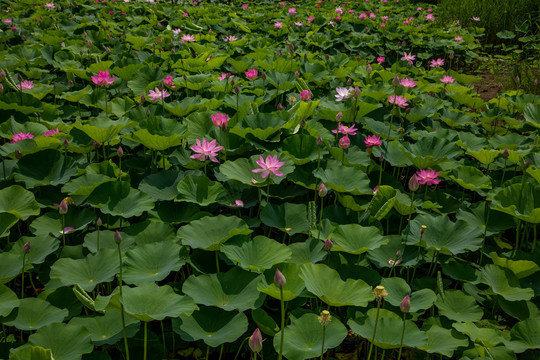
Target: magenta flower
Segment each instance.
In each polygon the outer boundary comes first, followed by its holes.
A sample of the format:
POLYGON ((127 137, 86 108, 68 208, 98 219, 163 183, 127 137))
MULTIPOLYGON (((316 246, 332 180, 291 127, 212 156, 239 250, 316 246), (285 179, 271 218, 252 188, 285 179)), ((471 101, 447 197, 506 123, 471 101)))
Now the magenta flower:
POLYGON ((296 8, 292 7, 288 9, 289 16, 290 15, 295 15, 296 13, 296 8))
POLYGON ((111 77, 108 70, 104 71, 99 71, 98 75, 92 76, 91 78, 94 84, 98 86, 103 86, 107 87, 114 83, 116 77, 111 77))
POLYGON ((364 142, 367 147, 376 146, 380 146, 382 143, 383 142, 379 139, 381 138, 374 135, 371 135, 367 137, 366 136, 364 142))
POLYGON ((366 13, 362 13, 357 17, 360 19, 365 19, 367 18, 367 14, 366 13))
POLYGON ((34 88, 34 86, 33 81, 25 80, 19 83, 19 89, 20 87, 21 91, 23 90, 28 90, 34 88))
POLYGON ((236 36, 232 35, 229 35, 225 37, 224 40, 226 42, 230 42, 238 40, 236 36))
POLYGON ((255 69, 249 69, 249 70, 245 72, 246 77, 251 80, 256 79, 258 75, 258 71, 255 69))
POLYGON ((224 132, 226 128, 229 120, 229 118, 227 114, 217 113, 219 114, 213 115, 211 116, 212 122, 213 122, 215 126, 220 127, 224 132))
POLYGON ((348 136, 343 136, 339 141, 338 146, 343 149, 347 149, 350 145, 350 140, 348 136))
POLYGON ((310 91, 306 89, 301 92, 300 91, 300 96, 301 100, 305 101, 309 101, 310 100, 312 95, 310 91))
POLYGON ((216 139, 214 139, 210 142, 203 138, 202 145, 199 139, 196 140, 197 145, 192 145, 191 148, 194 152, 199 153, 194 155, 190 156, 190 158, 199 160, 204 162, 208 157, 212 161, 217 163, 218 161, 216 157, 218 152, 224 147, 222 146, 216 146, 216 139))
POLYGON ((351 87, 348 89, 344 87, 340 87, 336 88, 337 95, 335 95, 336 99, 337 102, 341 101, 352 96, 354 89, 351 87))
POLYGON ((434 22, 435 20, 435 18, 433 14, 427 14, 426 19, 426 21, 430 22, 434 22))
POLYGON ((460 36, 458 36, 453 39, 457 42, 462 42, 463 40, 464 39, 460 36))
POLYGON ((30 133, 26 133, 20 132, 21 133, 14 134, 10 143, 13 144, 25 139, 33 139, 34 137, 34 135, 30 133))
POLYGON ((159 100, 163 99, 170 96, 170 94, 166 91, 168 90, 161 90, 156 87, 155 90, 149 90, 149 93, 148 98, 153 101, 156 102, 159 100))
POLYGON ((335 14, 343 14, 343 8, 339 6, 335 9, 335 14))
POLYGON ((333 133, 336 134, 340 133, 344 135, 356 135, 356 133, 357 129, 356 129, 354 124, 350 127, 343 125, 340 123, 338 123, 338 129, 336 130, 332 130, 333 133))
POLYGON ((403 86, 407 88, 412 88, 416 86, 417 84, 412 79, 404 78, 403 78, 400 83, 403 86))
POLYGON ((275 22, 274 24, 274 28, 279 29, 281 29, 283 26, 284 25, 280 22, 275 22))
POLYGON ((248 6, 247 4, 243 4, 242 7, 243 10, 245 10, 249 7, 248 6))
POLYGON ((405 51, 404 54, 404 56, 399 60, 406 61, 407 61, 409 65, 412 65, 414 60, 415 60, 416 56, 411 54, 413 53, 411 51, 408 55, 405 51))
POLYGON ((430 62, 430 67, 434 68, 443 66, 444 64, 444 59, 440 58, 436 59, 432 59, 430 62))
POLYGON ((456 80, 450 76, 446 75, 444 75, 442 79, 440 79, 441 82, 445 84, 450 84, 454 82, 456 80))
POLYGON ((385 61, 385 57, 383 56, 379 57, 377 57, 377 63, 380 64, 384 63, 385 61))
POLYGON ((284 175, 280 170, 279 172, 280 167, 286 163, 284 162, 280 162, 277 155, 272 156, 268 154, 265 161, 262 156, 256 162, 262 169, 253 169, 252 172, 257 173, 261 173, 261 178, 266 178, 269 174, 271 178, 273 175, 280 176, 284 175))
POLYGON ((403 108, 409 105, 407 102, 407 101, 406 97, 398 96, 390 96, 388 100, 390 102, 388 103, 394 104, 400 107, 401 108, 403 108))
POLYGON ((220 80, 225 80, 227 78, 234 78, 234 75, 232 75, 229 73, 223 73, 217 78, 220 80))
POLYGON ((59 133, 59 129, 57 127, 56 129, 52 129, 47 131, 43 133, 43 136, 49 136, 59 133))
POLYGON ((174 89, 175 87, 172 76, 167 76, 167 77, 163 79, 163 81, 164 85, 170 88, 172 88, 174 89))
POLYGON ((12 24, 12 19, 4 19, 3 21, 7 26, 11 26, 12 24))
POLYGON ((436 179, 440 174, 440 172, 436 172, 433 170, 428 170, 421 169, 421 170, 416 172, 416 173, 418 179, 418 183, 421 185, 429 185, 427 186, 435 185, 439 184, 441 180, 440 179, 436 179))
POLYGON ((183 34, 181 38, 182 42, 195 42, 195 40, 194 35, 188 34, 184 35, 183 34))

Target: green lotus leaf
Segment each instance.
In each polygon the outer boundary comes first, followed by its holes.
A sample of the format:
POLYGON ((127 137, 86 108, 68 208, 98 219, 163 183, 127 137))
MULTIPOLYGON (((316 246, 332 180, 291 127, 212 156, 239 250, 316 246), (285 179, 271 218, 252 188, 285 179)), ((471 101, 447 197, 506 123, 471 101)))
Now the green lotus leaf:
POLYGON ((490 252, 489 255, 495 266, 496 265, 511 270, 516 276, 519 279, 525 278, 539 271, 540 271, 540 267, 533 261, 529 260, 512 260, 505 257, 500 256, 495 252, 490 252))
POLYGON ((151 134, 147 129, 142 129, 134 132, 129 136, 127 138, 132 141, 139 143, 148 148, 155 151, 162 151, 176 146, 181 145, 184 137, 177 134, 173 134, 169 136, 163 136, 155 134, 151 134))
POLYGON ((403 144, 403 148, 407 157, 417 168, 424 169, 431 168, 435 165, 444 161, 458 156, 461 152, 460 148, 453 142, 433 136, 425 136, 420 138, 416 143, 412 144, 407 142, 403 144))
POLYGON ((80 90, 68 92, 65 92, 56 96, 60 98, 60 99, 64 99, 70 102, 79 102, 84 96, 89 94, 93 91, 90 85, 87 85, 86 87, 80 90))
MULTIPOLYGON (((317 315, 312 313, 308 313, 298 318, 293 318, 290 325, 286 326, 283 347, 283 357, 290 360, 302 360, 316 357, 321 355, 321 350, 323 346, 323 331, 317 315)), ((323 353, 340 345, 347 336, 347 329, 340 321, 338 317, 333 317, 331 321, 326 325, 323 353)), ((274 336, 273 344, 276 351, 279 351, 281 344, 281 331, 274 336)))
POLYGON ((480 229, 472 226, 459 219, 455 224, 446 216, 419 215, 411 223, 407 239, 407 244, 418 244, 426 248, 455 254, 459 254, 468 251, 466 250, 474 251, 480 248, 482 243, 482 233, 480 229), (420 232, 422 225, 428 226, 422 238, 420 236, 420 232))
POLYGON ((490 286, 492 292, 505 298, 506 300, 511 301, 530 300, 534 295, 533 289, 520 287, 519 283, 513 274, 508 270, 506 271, 502 268, 498 266, 490 264, 481 269, 480 282, 490 286))
POLYGON ((58 185, 66 183, 71 177, 77 174, 78 167, 74 159, 70 157, 64 157, 59 151, 48 149, 31 154, 26 155, 19 160, 17 166, 17 171, 15 174, 15 180, 24 182, 27 188, 33 188, 37 186, 50 185, 58 185))
POLYGON ((460 166, 453 169, 453 174, 449 176, 449 177, 458 183, 462 187, 469 190, 474 190, 476 191, 486 189, 491 189, 492 187, 491 179, 476 168, 471 166, 460 166))
POLYGON ((156 282, 165 279, 171 271, 178 271, 185 262, 180 256, 181 246, 172 241, 161 241, 138 246, 126 252, 126 259, 124 267, 123 281, 129 284, 139 285, 148 282, 156 282))
POLYGON ((531 318, 521 321, 513 326, 510 333, 511 335, 510 341, 506 340, 504 342, 507 347, 514 352, 521 353, 529 349, 540 349, 540 320, 537 316, 536 318, 531 318))
POLYGON ((116 181, 116 179, 103 174, 89 174, 87 173, 68 182, 62 187, 62 192, 68 193, 71 197, 77 196, 86 197, 90 195, 98 186, 106 182, 116 181))
POLYGON ((286 112, 277 112, 273 113, 259 113, 251 115, 247 115, 243 120, 230 130, 230 132, 246 139, 247 134, 251 134, 255 137, 261 140, 266 140, 277 132, 281 131, 282 127, 289 119, 290 115, 286 112))
POLYGON ((274 205, 270 203, 265 206, 261 211, 260 218, 265 225, 278 228, 291 236, 298 233, 307 233, 309 226, 307 215, 307 207, 303 204, 296 204, 286 203, 278 205, 274 205))
POLYGON ((182 244, 194 248, 200 248, 205 250, 214 251, 219 250, 222 244, 235 235, 249 235, 252 231, 244 221, 238 217, 219 215, 217 216, 207 216, 197 220, 193 221, 179 229, 177 234, 182 240, 182 244))
POLYGON ((522 183, 524 184, 518 183, 514 184, 500 190, 492 199, 492 208, 498 211, 504 212, 521 220, 537 224, 540 223, 540 184, 533 184, 528 182, 522 183))
POLYGON ((304 281, 307 290, 318 297, 327 304, 331 306, 359 306, 363 307, 367 306, 368 302, 373 300, 372 288, 362 280, 347 279, 346 281, 341 280, 338 272, 323 264, 305 264, 301 266, 300 276, 304 281))
POLYGON ((197 306, 190 297, 177 295, 170 286, 159 286, 154 283, 146 283, 140 286, 132 288, 125 286, 122 287, 124 297, 119 299, 123 304, 126 313, 141 321, 163 320, 167 317, 175 318, 183 314, 187 316, 191 315, 197 308, 197 306))
POLYGON ((22 347, 15 349, 11 350, 9 359, 12 360, 55 360, 50 349, 45 349, 39 346, 35 346, 23 345, 22 347))
POLYGON ((15 255, 19 255, 22 265, 23 251, 23 247, 26 243, 30 243, 31 249, 29 253, 25 257, 25 264, 40 264, 44 262, 46 257, 54 252, 58 249, 59 245, 59 240, 49 236, 28 237, 24 236, 19 239, 13 246, 10 252, 15 255))
POLYGON ((485 165, 488 165, 492 163, 501 153, 501 152, 497 150, 493 150, 481 149, 483 150, 476 151, 468 150, 465 154, 470 155, 485 165))
POLYGON ((222 272, 215 274, 200 275, 198 276, 192 275, 184 282, 182 290, 186 294, 195 300, 196 303, 209 306, 215 306, 223 309, 227 311, 237 310, 242 312, 248 309, 256 309, 264 300, 264 295, 259 293, 257 289, 258 284, 263 276, 242 270, 238 267, 234 267, 226 273, 222 272))
POLYGON ((146 220, 132 225, 125 229, 125 233, 134 238, 138 245, 166 241, 173 241, 177 243, 178 239, 175 233, 175 228, 171 225, 163 222, 146 220))
POLYGON ((485 327, 479 327, 471 322, 452 322, 452 327, 461 333, 466 335, 474 342, 479 342, 486 346, 491 348, 500 343, 504 342, 503 334, 501 331, 493 328, 485 327))
POLYGON ((483 316, 483 310, 478 305, 473 297, 465 294, 463 291, 455 290, 447 290, 444 294, 444 300, 439 295, 435 304, 438 309, 440 314, 454 321, 467 322, 475 322, 481 320, 483 316))
POLYGON ((540 168, 539 168, 534 165, 532 165, 528 167, 526 171, 530 175, 535 179, 536 179, 539 184, 540 182, 540 168))
POLYGON ((175 332, 179 334, 184 341, 192 342, 202 340, 210 347, 217 347, 225 343, 230 343, 235 341, 247 331, 248 327, 248 319, 244 313, 237 313, 234 311, 226 311, 218 308, 210 307, 202 307, 190 316, 181 316, 173 320, 173 328, 175 332))
POLYGON ((481 229, 481 231, 486 233, 486 236, 489 236, 500 233, 514 226, 514 222, 513 217, 505 213, 497 211, 491 211, 487 206, 487 202, 479 202, 466 209, 459 209, 456 217, 458 220, 462 220, 470 225, 475 226, 481 229), (488 218, 486 211, 490 213, 488 218), (487 230, 486 227, 486 219, 487 221, 487 230))
POLYGON ((5 322, 6 325, 13 326, 21 330, 36 330, 50 324, 62 322, 68 315, 68 310, 64 309, 60 309, 51 305, 50 303, 44 300, 36 298, 26 298, 19 301, 18 312, 16 318, 10 321, 5 322))
POLYGON ((396 265, 389 263, 390 259, 396 260, 398 250, 402 254, 402 258, 401 265, 405 265, 410 266, 415 264, 418 262, 418 258, 417 254, 410 251, 404 251, 405 246, 402 242, 402 239, 400 235, 391 235, 387 237, 388 239, 388 243, 377 248, 373 250, 368 251, 367 255, 370 261, 374 262, 379 268, 392 267, 396 265))
POLYGON ((536 104, 530 103, 525 106, 524 115, 525 120, 527 124, 531 125, 537 128, 540 128, 540 104, 536 104))
POLYGON ((145 193, 130 187, 129 182, 121 181, 111 182, 102 184, 96 188, 87 199, 87 203, 95 207, 100 208, 103 213, 115 216, 122 216, 126 218, 134 216, 140 216, 146 211, 153 209, 154 205, 153 199, 145 193))
MULTIPOLYGON (((316 110, 320 102, 319 100, 313 100, 308 102, 300 101, 287 111, 291 116, 291 120, 283 127, 289 129, 292 127, 295 127, 300 124, 301 120, 310 118, 316 110)), ((297 79, 297 88, 299 83, 299 82, 303 82, 306 86, 301 89, 303 90, 308 90, 306 82, 301 79, 297 79)), ((297 90, 300 91, 300 89, 297 90)))
POLYGON ((10 281, 22 271, 22 260, 20 254, 14 254, 6 252, 2 252, 4 253, 0 253, 0 262, 3 266, 0 266, 0 284, 4 284, 10 281))
POLYGON ((369 204, 367 210, 373 217, 380 221, 392 210, 395 199, 397 192, 394 188, 386 185, 382 185, 378 188, 377 192, 369 204))
MULTIPOLYGON (((117 245, 114 236, 115 232, 110 230, 99 230, 99 248, 101 249, 105 248, 117 250, 117 245)), ((94 231, 85 235, 83 246, 87 248, 90 252, 94 253, 97 251, 97 247, 98 231, 94 231)), ((129 235, 123 232, 119 232, 122 237, 122 241, 120 245, 122 253, 131 248, 135 244, 135 239, 129 235)))
POLYGON ((125 128, 132 125, 132 122, 127 119, 115 120, 114 121, 106 118, 100 117, 89 120, 87 124, 80 124, 76 123, 74 126, 75 128, 80 130, 93 140, 101 144, 104 144, 118 137, 120 132, 125 128))
POLYGON ((431 353, 437 353, 452 358, 453 354, 459 348, 468 346, 469 342, 467 338, 460 334, 455 330, 447 329, 434 325, 426 331, 427 339, 426 345, 418 347, 421 350, 431 353))
POLYGON ((283 153, 288 154, 296 165, 302 165, 315 160, 325 155, 327 151, 319 146, 318 147, 316 139, 312 136, 302 134, 298 134, 286 138, 282 143, 282 149, 283 153))
MULTIPOLYGON (((147 66, 138 70, 137 70, 135 74, 131 77, 127 84, 136 96, 141 96, 142 94, 146 94, 148 90, 153 89, 157 83, 163 79, 162 72, 159 66, 154 68, 147 66)), ((137 37, 131 36, 130 40, 137 37)), ((145 44, 148 40, 144 40, 145 44)))
POLYGON ((38 346, 51 350, 55 360, 80 360, 82 355, 92 352, 93 348, 89 332, 81 326, 60 323, 56 323, 43 327, 29 337, 29 342, 31 345, 38 346))
MULTIPOLYGON (((282 287, 284 301, 290 301, 305 293, 305 283, 298 275, 300 269, 300 265, 293 263, 285 263, 274 267, 279 269, 287 280, 285 286, 282 287)), ((265 272, 265 275, 258 285, 258 290, 276 299, 281 299, 281 293, 280 288, 275 285, 274 280, 275 269, 274 268, 265 272)))
MULTIPOLYGON (((75 317, 68 323, 71 325, 84 327, 90 334, 92 342, 97 346, 109 344, 114 344, 120 340, 123 336, 122 329, 122 319, 121 312, 111 309, 106 311, 104 315, 100 315, 91 317, 75 317)), ((135 335, 139 328, 139 321, 130 316, 125 316, 126 333, 129 338, 135 335)))
POLYGON ((100 251, 94 254, 90 254, 82 259, 60 258, 51 266, 50 279, 58 279, 64 285, 71 285, 78 284, 86 291, 91 292, 99 283, 112 281, 114 277, 119 271, 118 253, 112 249, 100 249, 100 251))
POLYGON ((221 201, 228 193, 220 182, 214 182, 205 176, 187 175, 178 183, 177 188, 178 194, 175 200, 195 203, 201 206, 207 206, 212 203, 221 201))
MULTIPOLYGON (((384 349, 392 349, 400 347, 400 343, 403 325, 403 319, 395 313, 385 309, 380 309, 379 314, 376 334, 373 343, 377 346, 384 349)), ((377 309, 369 309, 365 315, 361 315, 349 320, 347 323, 351 329, 353 331, 362 337, 372 341, 373 331, 377 309)), ((412 320, 405 320, 405 331, 403 339, 403 346, 414 348, 424 346, 427 342, 427 336, 425 332, 419 330, 412 320)))
POLYGON ((286 262, 289 263, 299 264, 310 263, 315 263, 319 262, 324 259, 327 255, 327 253, 324 249, 323 243, 315 238, 311 238, 303 242, 296 242, 292 244, 288 245, 288 247, 291 251, 291 258, 286 262))
POLYGON ((257 236, 252 239, 247 236, 239 236, 222 245, 221 250, 230 260, 238 264, 245 270, 261 273, 270 268, 276 264, 284 262, 291 257, 291 251, 287 246, 269 238, 262 236, 257 236))
POLYGON ((39 207, 32 192, 26 190, 20 186, 14 185, 0 190, 0 213, 8 213, 14 215, 21 220, 25 220, 29 217, 40 213, 39 207))
MULTIPOLYGON (((294 165, 292 165, 292 161, 286 157, 278 155, 278 160, 286 163, 279 169, 283 174, 283 176, 273 176, 271 173, 267 178, 263 179, 259 173, 252 172, 253 169, 258 169, 262 168, 255 162, 263 155, 253 155, 248 159, 242 158, 232 161, 225 161, 220 167, 221 174, 227 178, 237 180, 247 185, 266 186, 270 178, 275 184, 279 184, 284 180, 286 176, 294 171, 294 165)), ((266 160, 267 155, 263 156, 263 160, 266 160)))
POLYGON ((349 193, 353 195, 361 195, 372 194, 372 190, 369 185, 369 180, 367 174, 354 167, 336 166, 324 170, 320 168, 314 171, 312 174, 326 184, 326 186, 338 192, 342 192, 349 193))
POLYGON ((388 294, 384 300, 394 306, 398 307, 406 295, 410 295, 411 306, 409 311, 412 313, 417 313, 423 311, 432 307, 437 298, 436 294, 432 290, 427 288, 416 291, 411 294, 411 289, 404 279, 396 277, 391 278, 384 278, 381 280, 381 284, 387 290, 388 294))
POLYGON ((169 103, 165 103, 165 108, 172 114, 179 117, 184 117, 197 110, 214 110, 219 108, 224 101, 213 98, 209 99, 207 98, 203 98, 199 95, 198 95, 194 97, 189 97, 185 98, 180 101, 176 101, 169 103))
POLYGON ((11 289, 4 285, 0 285, 0 316, 6 316, 10 314, 13 310, 19 306, 20 301, 15 293, 11 289))
POLYGON ((388 239, 380 235, 379 229, 375 227, 365 227, 355 224, 347 224, 345 225, 339 225, 330 237, 333 243, 332 251, 339 251, 354 254, 361 254, 365 252, 379 247, 389 242, 388 239))
POLYGON ((148 176, 143 179, 139 185, 139 190, 140 190, 150 196, 155 200, 170 200, 175 198, 178 193, 177 187, 179 182, 184 176, 181 172, 170 170, 165 170, 148 176))
MULTIPOLYGON (((62 222, 62 216, 56 211, 48 212, 34 220, 30 225, 30 229, 33 234, 37 236, 51 235, 55 237, 60 237, 61 235, 60 231, 63 227, 62 222)), ((96 220, 95 212, 87 208, 70 207, 67 214, 64 215, 65 219, 65 227, 69 226, 79 230, 86 228, 88 225, 96 220)))

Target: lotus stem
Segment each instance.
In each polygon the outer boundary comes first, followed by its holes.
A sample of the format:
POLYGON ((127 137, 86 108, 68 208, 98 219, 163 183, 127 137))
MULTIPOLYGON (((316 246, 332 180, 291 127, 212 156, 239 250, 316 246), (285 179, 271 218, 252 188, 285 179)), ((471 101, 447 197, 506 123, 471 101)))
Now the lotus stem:
POLYGON ((148 322, 144 321, 144 333, 143 356, 143 360, 146 360, 147 358, 147 323, 148 322))
POLYGON ((64 248, 66 244, 65 239, 65 216, 66 215, 62 214, 62 236, 63 242, 63 246, 64 248))
MULTIPOLYGON (((210 347, 211 346, 207 345, 206 358, 206 360, 210 359, 209 358, 210 347)), ((146 360, 145 358, 144 360, 146 360)))
POLYGON ((21 299, 25 298, 24 297, 24 289, 25 271, 25 263, 26 253, 23 253, 22 268, 21 288, 21 299))
MULTIPOLYGON (((125 315, 124 306, 122 302, 121 303, 121 316, 124 342, 126 354, 126 359, 129 360, 130 358, 129 353, 129 349, 127 339, 126 327, 125 322, 125 315)), ((117 244, 118 249, 119 261, 120 266, 119 275, 119 287, 120 297, 123 302, 122 280, 122 257, 121 252, 120 243, 117 244)), ((146 346, 146 321, 145 323, 145 348, 146 346)), ((146 350, 145 352, 145 359, 146 357, 146 350)))
POLYGON ((165 333, 163 321, 162 319, 160 322, 162 334, 163 350, 163 354, 166 359, 167 357, 167 349, 166 344, 165 333))
POLYGON ((406 318, 406 313, 404 313, 403 316, 403 324, 401 336, 400 346, 399 351, 398 360, 401 360, 403 344, 404 336, 405 332, 406 318))
POLYGON ((368 355, 367 360, 370 360, 373 348, 374 341, 376 333, 379 315, 380 309, 380 301, 377 301, 377 306, 376 317, 373 332, 371 340, 371 342, 368 355))
POLYGON ((278 358, 278 360, 282 359, 283 348, 284 336, 285 320, 284 299, 283 293, 283 289, 284 288, 280 287, 280 292, 281 312, 281 337, 280 348, 278 358))
POLYGON ((323 335, 322 340, 321 353, 320 360, 323 360, 324 351, 325 339, 325 334, 326 326, 323 326, 323 335))
POLYGON ((100 226, 98 226, 97 235, 97 248, 96 252, 99 252, 100 246, 100 226))
POLYGON ((411 202, 410 213, 408 217, 408 223, 407 223, 410 228, 410 224, 412 216, 412 215, 414 204, 414 196, 415 192, 413 191, 411 194, 411 202))
POLYGON ((489 218, 489 209, 488 202, 486 202, 485 205, 485 228, 483 234, 483 239, 481 251, 480 256, 479 263, 480 267, 482 265, 483 253, 484 253, 486 237, 488 224, 489 218))
POLYGON ((248 337, 244 338, 244 339, 240 345, 240 346, 234 358, 234 360, 238 360, 237 359, 242 348, 245 342, 245 341, 249 339, 249 337, 248 337))
POLYGON ((222 358, 224 348, 224 344, 222 344, 220 348, 219 360, 223 359, 222 358))
POLYGON ((269 196, 270 184, 268 184, 267 187, 267 200, 266 198, 267 202, 266 205, 270 204, 269 203, 269 196))
POLYGON ((215 251, 215 252, 216 268, 218 274, 220 271, 219 262, 218 251, 215 251))

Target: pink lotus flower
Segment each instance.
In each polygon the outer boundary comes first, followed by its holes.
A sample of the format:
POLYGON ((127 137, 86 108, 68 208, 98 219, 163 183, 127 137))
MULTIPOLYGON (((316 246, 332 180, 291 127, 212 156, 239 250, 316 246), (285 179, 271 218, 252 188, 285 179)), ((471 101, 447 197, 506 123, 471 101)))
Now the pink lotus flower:
POLYGON ((19 83, 19 89, 20 87, 21 91, 23 90, 28 90, 34 88, 34 86, 33 81, 25 80, 19 83))
POLYGON ((284 174, 278 169, 286 163, 284 162, 280 162, 277 155, 272 156, 267 154, 266 161, 264 160, 262 156, 256 162, 262 169, 253 169, 252 172, 257 173, 261 173, 261 178, 265 178, 270 175, 270 177, 277 176, 283 176, 284 174))
POLYGON ((219 127, 224 131, 225 131, 229 120, 229 118, 227 114, 217 113, 219 114, 213 115, 211 116, 212 122, 213 122, 215 126, 219 127))
POLYGON ((226 42, 230 42, 238 40, 236 36, 232 35, 229 35, 225 37, 224 40, 226 42))
POLYGON ((335 14, 343 14, 343 8, 339 6, 335 9, 335 14))
POLYGON ((435 18, 433 14, 428 14, 426 17, 426 21, 430 22, 434 22, 435 20, 435 18))
POLYGON ((428 170, 421 169, 421 170, 416 172, 416 173, 418 179, 418 183, 421 185, 429 185, 427 186, 435 185, 439 184, 441 180, 440 179, 436 179, 440 174, 440 172, 436 172, 433 170, 428 170))
POLYGON ((34 135, 30 133, 26 133, 20 132, 21 133, 14 134, 10 143, 13 144, 25 139, 33 139, 34 137, 34 135))
POLYGON ((418 84, 414 82, 414 80, 406 78, 403 78, 400 83, 403 86, 407 88, 412 88, 416 86, 418 84))
POLYGON ((384 23, 383 22, 380 26, 384 28, 385 26, 386 28, 386 24, 384 23))
POLYGON ((243 207, 244 205, 243 201, 239 199, 236 199, 234 204, 229 205, 232 207, 243 207))
POLYGON ((365 19, 367 18, 367 14, 366 13, 362 13, 357 17, 360 19, 365 19))
POLYGON ((251 80, 256 79, 258 75, 258 71, 255 69, 249 69, 249 70, 245 72, 246 77, 251 80))
POLYGON ((111 75, 110 75, 108 70, 104 71, 99 71, 98 75, 92 76, 91 78, 94 84, 98 86, 103 86, 107 87, 114 83, 116 77, 111 78, 111 75))
POLYGON ((49 136, 59 133, 59 129, 57 127, 56 129, 52 129, 47 131, 43 133, 43 136, 49 136))
POLYGON ((194 152, 199 153, 194 155, 190 156, 190 158, 199 160, 204 162, 208 157, 212 161, 217 163, 218 161, 216 157, 218 152, 224 147, 222 146, 216 146, 216 139, 214 139, 209 143, 204 137, 201 145, 201 140, 197 139, 196 140, 197 145, 192 145, 191 148, 194 152))
POLYGON ((227 78, 234 78, 234 75, 232 75, 229 73, 223 73, 217 78, 220 80, 225 80, 227 78))
POLYGON ((382 143, 383 142, 379 139, 381 138, 374 135, 371 135, 367 137, 366 136, 364 142, 367 147, 376 146, 380 146, 382 143))
POLYGON ((314 17, 313 16, 309 16, 307 19, 308 22, 312 22, 314 19, 314 17))
POLYGON ((440 58, 436 59, 432 59, 430 62, 430 67, 434 68, 443 66, 444 64, 444 59, 440 58))
POLYGON ((194 35, 190 34, 186 34, 181 37, 181 41, 184 42, 195 42, 195 40, 194 35))
POLYGON ((375 19, 376 17, 375 13, 370 13, 369 16, 370 19, 375 19))
POLYGON ((464 39, 460 36, 458 36, 453 39, 457 42, 462 42, 463 40, 464 39))
POLYGON ((354 124, 350 127, 343 125, 340 123, 338 123, 338 129, 336 130, 332 130, 333 133, 336 134, 340 133, 344 135, 356 135, 356 133, 357 129, 356 129, 354 124))
POLYGON ((289 16, 290 15, 295 15, 296 13, 296 8, 292 7, 288 9, 289 16))
POLYGON ((474 21, 480 21, 480 17, 472 17, 474 21))
POLYGON ((377 57, 377 63, 380 64, 384 63, 385 61, 385 57, 383 56, 379 57, 377 57))
POLYGON ((454 82, 456 80, 450 76, 446 75, 444 75, 442 79, 440 79, 441 82, 445 84, 450 84, 454 82))
POLYGON ((343 149, 347 149, 350 145, 350 140, 348 136, 343 136, 339 141, 338 146, 343 149))
POLYGON ((412 52, 408 54, 405 52, 404 51, 404 56, 399 60, 406 61, 407 61, 409 65, 412 65, 414 60, 415 60, 416 56, 411 54, 413 53, 412 52))
POLYGON ((274 24, 274 28, 279 29, 281 29, 283 26, 284 25, 280 22, 275 22, 274 24))
POLYGON ((180 34, 182 30, 178 28, 172 30, 173 34, 174 37, 178 37, 180 34))
POLYGON ((336 88, 337 95, 335 95, 336 99, 337 102, 341 101, 352 96, 354 89, 351 87, 348 89, 344 87, 340 87, 336 88))
POLYGON ((156 87, 155 90, 149 90, 149 93, 148 98, 153 101, 156 102, 159 100, 163 99, 170 96, 170 94, 166 91, 168 90, 161 90, 156 87))
POLYGON ((297 26, 301 26, 304 24, 301 22, 295 22, 294 24, 297 26))
POLYGON ((243 10, 245 10, 249 7, 248 6, 247 4, 243 4, 242 7, 243 10))
POLYGON ((257 353, 261 351, 263 346, 263 341, 261 333, 258 327, 253 333, 249 339, 248 342, 250 349, 255 353, 257 353))
POLYGON ((5 19, 2 21, 6 24, 4 25, 11 26, 12 24, 12 19, 5 19))
POLYGON ((164 85, 170 88, 172 88, 174 89, 175 87, 172 76, 167 76, 167 77, 163 79, 163 81, 164 85))
POLYGON ((306 89, 301 92, 300 91, 300 96, 301 100, 305 101, 309 101, 310 100, 312 95, 310 91, 306 89))
POLYGON ((403 108, 409 105, 407 102, 407 101, 406 97, 398 96, 393 95, 395 96, 390 96, 388 100, 390 102, 388 103, 394 104, 400 107, 401 108, 403 108))
POLYGON ((59 231, 61 235, 62 234, 67 234, 76 230, 74 227, 65 227, 64 229, 59 231))
POLYGON ((52 10, 56 7, 55 6, 54 3, 46 3, 45 6, 47 9, 52 10))

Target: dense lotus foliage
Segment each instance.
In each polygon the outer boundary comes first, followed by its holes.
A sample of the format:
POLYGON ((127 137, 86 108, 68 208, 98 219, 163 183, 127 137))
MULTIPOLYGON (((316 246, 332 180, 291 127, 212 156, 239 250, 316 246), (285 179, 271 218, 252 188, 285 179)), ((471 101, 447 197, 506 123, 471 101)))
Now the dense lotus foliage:
POLYGON ((253 358, 302 360, 310 358, 401 359, 537 359, 540 340, 538 224, 540 220, 540 96, 501 88, 494 99, 483 101, 470 84, 478 79, 464 72, 465 66, 478 58, 483 28, 439 21, 437 7, 400 0, 265 2, 162 2, 64 0, 46 3, 27 0, 2 0, 0 30, 0 128, 2 164, 0 168, 0 358, 49 360, 164 359, 171 358, 242 359, 253 358))

